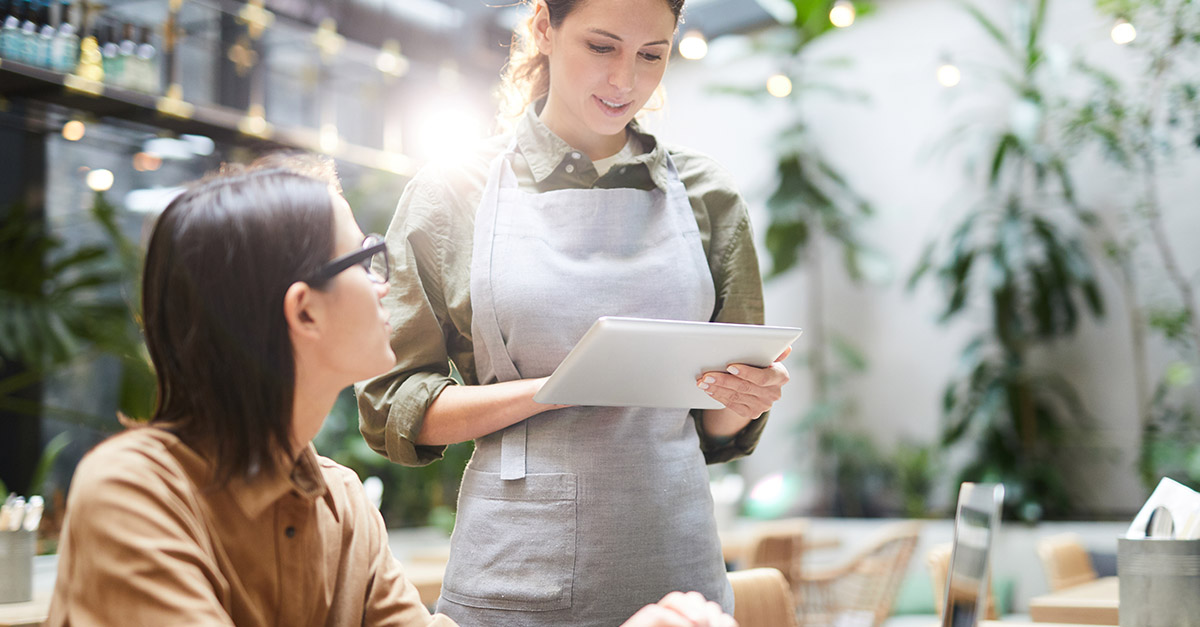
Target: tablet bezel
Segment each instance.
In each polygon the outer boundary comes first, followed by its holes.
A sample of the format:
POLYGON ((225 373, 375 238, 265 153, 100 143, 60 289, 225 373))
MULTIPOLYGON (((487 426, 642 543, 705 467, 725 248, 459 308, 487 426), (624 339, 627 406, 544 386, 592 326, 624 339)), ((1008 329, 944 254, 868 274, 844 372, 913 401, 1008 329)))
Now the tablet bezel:
POLYGON ((536 403, 596 406, 719 409, 725 407, 696 386, 696 378, 703 372, 724 370, 728 364, 737 363, 766 367, 801 335, 802 330, 794 327, 668 320, 606 316, 598 319, 579 341, 535 396, 536 403))

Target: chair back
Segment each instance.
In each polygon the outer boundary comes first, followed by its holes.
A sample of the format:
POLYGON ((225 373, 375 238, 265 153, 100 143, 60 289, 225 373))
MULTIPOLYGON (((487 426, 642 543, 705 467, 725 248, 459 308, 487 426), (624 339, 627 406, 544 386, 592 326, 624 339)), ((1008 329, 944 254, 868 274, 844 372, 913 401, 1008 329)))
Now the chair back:
POLYGON ((1055 591, 1085 583, 1097 579, 1097 574, 1093 567, 1091 559, 1078 535, 1071 533, 1064 533, 1040 539, 1037 544, 1037 552, 1045 572, 1050 590, 1055 591))
POLYGON ((800 591, 797 595, 803 625, 860 625, 877 627, 883 624, 890 614, 897 593, 918 540, 921 526, 920 521, 903 521, 886 525, 865 548, 841 565, 819 571, 807 569, 802 573, 800 591))
POLYGON ((804 540, 808 527, 808 521, 804 519, 785 519, 760 524, 751 543, 743 569, 774 568, 782 574, 791 587, 800 579, 804 540))
POLYGON ((798 627, 796 616, 796 607, 790 584, 779 570, 772 568, 757 568, 730 572, 728 576, 733 590, 735 606, 734 616, 740 627, 798 627))

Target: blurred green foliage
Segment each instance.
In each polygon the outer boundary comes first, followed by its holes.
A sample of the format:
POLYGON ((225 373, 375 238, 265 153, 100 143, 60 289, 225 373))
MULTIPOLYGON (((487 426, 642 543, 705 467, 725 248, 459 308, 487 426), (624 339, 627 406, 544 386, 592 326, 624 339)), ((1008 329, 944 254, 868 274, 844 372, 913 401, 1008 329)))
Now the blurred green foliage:
POLYGON ((1102 12, 1136 25, 1137 38, 1122 49, 1135 68, 1131 80, 1123 81, 1099 65, 1079 62, 1076 69, 1090 80, 1090 92, 1069 121, 1071 136, 1083 146, 1095 146, 1130 184, 1131 199, 1122 199, 1115 226, 1100 229, 1106 255, 1120 282, 1123 297, 1129 313, 1142 440, 1138 468, 1146 490, 1152 490, 1163 475, 1200 489, 1200 386, 1193 374, 1200 366, 1200 319, 1195 276, 1185 270, 1165 216, 1169 208, 1161 193, 1165 179, 1176 177, 1185 160, 1195 160, 1200 146, 1200 77, 1194 61, 1200 56, 1200 4, 1190 0, 1097 0, 1096 7, 1102 12), (1169 354, 1165 360, 1151 360, 1147 348, 1153 340, 1165 346, 1169 354))
MULTIPOLYGON (((1034 365, 1031 353, 1074 334, 1084 316, 1101 317, 1105 311, 1092 253, 1084 243, 1088 230, 1099 219, 1077 203, 1062 130, 1050 121, 1061 105, 1042 38, 1046 19, 1047 0, 1011 2, 1012 25, 1000 24, 975 5, 963 5, 983 32, 1000 48, 1005 63, 993 70, 1001 86, 1009 91, 1010 116, 978 136, 988 164, 981 186, 950 232, 928 243, 909 280, 910 289, 923 280, 935 281, 945 296, 942 322, 981 315, 991 324, 975 333, 962 350, 958 372, 944 389, 942 446, 969 448, 969 459, 957 473, 959 481, 1001 481, 1007 486, 1006 512, 1026 521, 1070 514, 1075 506, 1065 473, 1074 453, 1078 454, 1089 415, 1073 385, 1059 372, 1034 365)), ((961 142, 979 132, 977 121, 952 130, 948 137, 961 142)))

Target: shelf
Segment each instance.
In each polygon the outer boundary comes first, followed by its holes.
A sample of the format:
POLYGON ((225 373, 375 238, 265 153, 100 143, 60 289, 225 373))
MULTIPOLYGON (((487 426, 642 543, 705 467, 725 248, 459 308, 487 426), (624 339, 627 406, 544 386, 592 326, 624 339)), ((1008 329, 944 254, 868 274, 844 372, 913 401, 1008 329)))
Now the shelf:
POLYGON ((320 133, 314 129, 291 127, 272 127, 261 119, 250 119, 245 112, 224 107, 195 104, 152 96, 8 60, 0 60, 0 96, 11 99, 27 99, 56 104, 90 113, 99 117, 115 118, 153 126, 177 133, 203 135, 217 141, 263 149, 278 148, 292 148, 328 154, 337 159, 406 176, 415 174, 417 163, 405 155, 340 141, 334 150, 322 150, 320 133))

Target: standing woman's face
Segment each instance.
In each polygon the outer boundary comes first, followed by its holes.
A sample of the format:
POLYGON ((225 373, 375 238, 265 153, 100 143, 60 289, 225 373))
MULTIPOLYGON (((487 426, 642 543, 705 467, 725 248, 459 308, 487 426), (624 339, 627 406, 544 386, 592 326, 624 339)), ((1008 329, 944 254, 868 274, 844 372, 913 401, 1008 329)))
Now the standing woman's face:
POLYGON ((534 37, 540 51, 549 58, 550 89, 541 117, 548 127, 570 144, 595 159, 614 155, 625 143, 624 128, 643 107, 660 83, 666 68, 677 20, 664 0, 585 0, 566 17, 558 28, 551 26, 547 9, 539 4, 533 23, 534 37))

